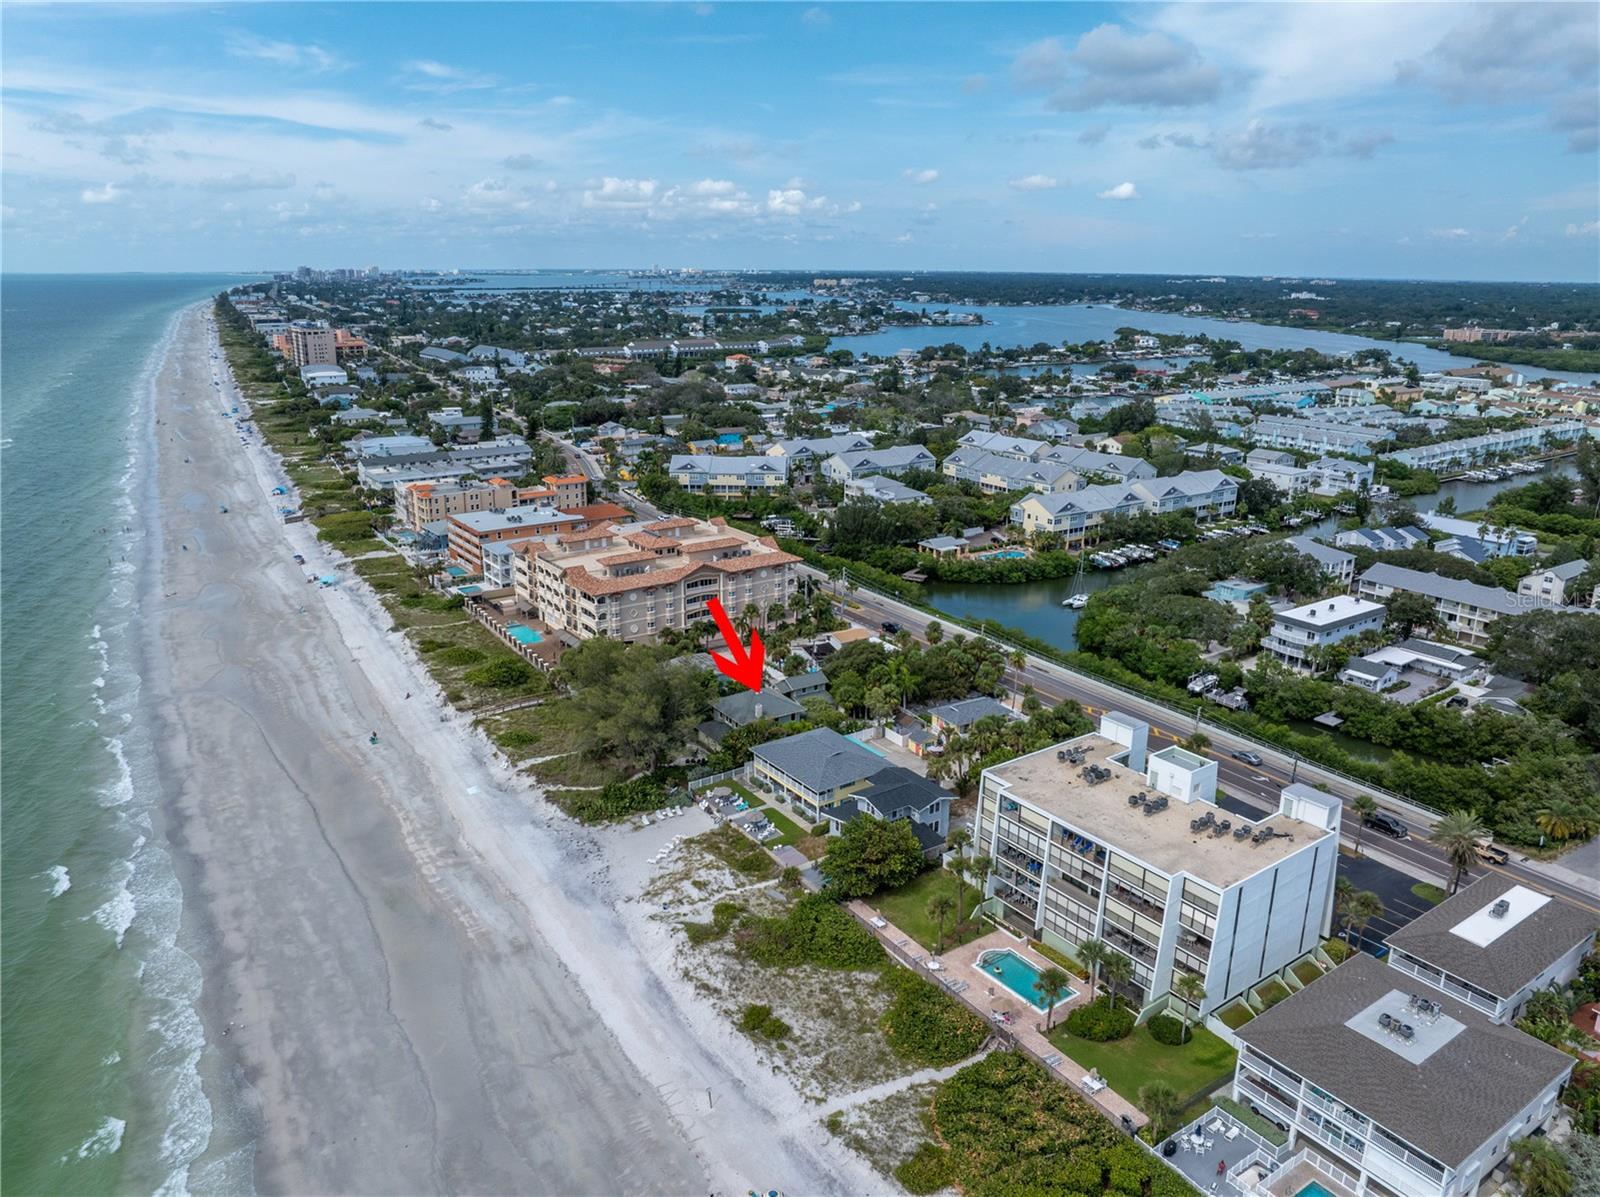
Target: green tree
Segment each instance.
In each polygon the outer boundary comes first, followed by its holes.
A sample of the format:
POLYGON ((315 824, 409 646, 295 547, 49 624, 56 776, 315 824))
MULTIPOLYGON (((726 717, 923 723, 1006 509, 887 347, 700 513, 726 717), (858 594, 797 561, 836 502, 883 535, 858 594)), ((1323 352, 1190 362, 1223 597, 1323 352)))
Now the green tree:
POLYGON ((967 867, 973 886, 976 891, 972 917, 976 915, 978 907, 984 899, 987 880, 993 868, 992 858, 986 855, 980 855, 970 860, 967 867))
POLYGON ((841 899, 868 897, 882 890, 903 885, 917 876, 924 863, 920 844, 908 820, 900 819, 886 821, 863 815, 847 822, 839 835, 831 839, 818 867, 830 896, 841 899))
POLYGON ((1140 1087, 1138 1092, 1139 1106, 1150 1118, 1152 1136, 1159 1142, 1173 1130, 1181 1107, 1180 1097, 1170 1084, 1161 1080, 1153 1080, 1140 1087))
POLYGON ((1095 1001, 1101 969, 1106 960, 1113 950, 1103 941, 1096 939, 1088 939, 1079 944, 1076 950, 1077 957, 1090 971, 1089 1001, 1095 1001))
POLYGON ((580 751, 586 756, 654 769, 665 759, 692 743, 700 723, 708 717, 716 686, 709 671, 680 669, 666 665, 673 650, 663 645, 630 645, 598 636, 570 651, 562 659, 561 674, 571 692, 580 751))
POLYGON ((1524 1197, 1574 1197, 1575 1192, 1572 1172, 1565 1157, 1560 1150, 1546 1138, 1527 1137, 1517 1141, 1513 1146, 1510 1172, 1524 1197))
POLYGON ((1425 596, 1407 591, 1397 591, 1384 600, 1387 611, 1387 624, 1403 638, 1411 635, 1417 628, 1433 628, 1437 622, 1437 612, 1433 600, 1425 596))
POLYGON ((1359 951, 1363 943, 1365 930, 1371 922, 1383 916, 1385 908, 1379 896, 1375 892, 1362 890, 1354 894, 1347 905, 1347 916, 1357 933, 1356 946, 1359 951))
POLYGON ((943 627, 939 620, 930 620, 925 629, 925 637, 929 645, 938 645, 943 638, 943 627))
POLYGON ((1360 793, 1351 800, 1350 806, 1357 818, 1354 845, 1354 853, 1360 856, 1366 818, 1378 811, 1378 805, 1375 799, 1370 794, 1360 793))
POLYGON ((1131 981, 1134 974, 1133 962, 1128 956, 1114 949, 1108 948, 1107 954, 1100 967, 1112 996, 1113 1005, 1119 1004, 1121 998, 1118 989, 1131 981))
POLYGON ((1476 860, 1476 843, 1487 834, 1475 811, 1450 811, 1439 819, 1430 834, 1430 841, 1442 851, 1451 868, 1450 893, 1455 893, 1463 876, 1476 860))
POLYGON ((1172 986, 1174 995, 1184 1004, 1182 1016, 1185 1043, 1189 1038, 1192 1019, 1190 1009, 1199 1010, 1206 997, 1204 981, 1196 974, 1184 972, 1178 975, 1172 986))
POLYGON ((1053 965, 1045 968, 1039 973, 1036 984, 1041 995, 1048 1004, 1046 1019, 1046 1031, 1052 1026, 1055 1005, 1061 1001, 1071 989, 1071 977, 1062 969, 1053 965))
POLYGON ((935 953, 942 954, 945 921, 956 907, 956 902, 948 893, 938 892, 929 899, 926 908, 926 915, 937 923, 937 935, 935 953))

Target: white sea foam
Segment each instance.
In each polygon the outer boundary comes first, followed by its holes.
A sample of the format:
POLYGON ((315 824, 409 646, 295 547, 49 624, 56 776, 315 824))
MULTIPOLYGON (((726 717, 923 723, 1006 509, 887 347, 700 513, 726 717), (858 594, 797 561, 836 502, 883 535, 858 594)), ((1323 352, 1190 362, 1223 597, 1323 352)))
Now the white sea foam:
POLYGON ((97 800, 102 807, 123 807, 134 797, 134 783, 126 755, 124 741, 119 735, 107 738, 107 748, 115 760, 116 771, 112 779, 103 786, 97 800))
POLYGON ((113 933, 118 948, 122 948, 126 932, 131 926, 138 912, 137 901, 124 880, 119 886, 115 894, 87 917, 113 933))
POLYGON ((120 1052, 112 1052, 102 1060, 102 1067, 112 1067, 120 1063, 122 1058, 120 1052))
POLYGON ((40 876, 52 878, 51 898, 58 897, 67 892, 71 887, 69 871, 65 866, 55 865, 40 876))
POLYGON ((115 1153, 120 1149, 126 1125, 125 1120, 107 1116, 100 1125, 76 1150, 76 1158, 81 1160, 115 1153))

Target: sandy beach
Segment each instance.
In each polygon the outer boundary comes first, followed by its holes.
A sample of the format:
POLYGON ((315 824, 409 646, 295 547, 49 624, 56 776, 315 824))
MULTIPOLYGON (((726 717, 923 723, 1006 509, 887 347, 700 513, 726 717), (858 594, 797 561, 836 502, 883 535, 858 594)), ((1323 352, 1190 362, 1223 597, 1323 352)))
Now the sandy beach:
POLYGON ((891 1186, 819 1127, 816 1113, 705 1006, 672 967, 671 932, 635 900, 661 836, 703 829, 689 818, 658 828, 585 829, 568 821, 494 760, 489 744, 448 708, 370 591, 302 525, 283 526, 269 489, 287 481, 258 437, 243 445, 225 411, 236 401, 202 307, 187 314, 160 376, 156 414, 163 549, 147 600, 149 695, 159 721, 167 823, 184 886, 186 928, 205 969, 203 1074, 214 1108, 247 1111, 242 1124, 220 1120, 197 1171, 231 1153, 253 1150, 256 1185, 263 1193, 735 1193, 777 1187, 790 1194, 876 1192, 891 1186), (307 585, 307 573, 339 575, 334 588, 307 585))

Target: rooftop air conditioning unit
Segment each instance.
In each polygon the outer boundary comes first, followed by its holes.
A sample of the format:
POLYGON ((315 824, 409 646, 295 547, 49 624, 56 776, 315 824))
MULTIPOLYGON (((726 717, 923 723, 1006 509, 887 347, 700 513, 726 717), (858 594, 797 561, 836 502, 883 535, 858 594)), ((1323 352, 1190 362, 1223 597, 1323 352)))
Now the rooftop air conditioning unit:
POLYGON ((1489 916, 1498 919, 1502 919, 1509 913, 1510 907, 1509 901, 1505 898, 1501 898, 1492 905, 1489 911, 1489 916))

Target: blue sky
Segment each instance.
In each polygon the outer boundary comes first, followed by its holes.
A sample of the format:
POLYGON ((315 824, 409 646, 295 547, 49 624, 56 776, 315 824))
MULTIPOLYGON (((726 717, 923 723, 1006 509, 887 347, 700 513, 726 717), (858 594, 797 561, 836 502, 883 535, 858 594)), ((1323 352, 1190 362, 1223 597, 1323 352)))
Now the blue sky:
POLYGON ((383 5, 331 4, 3 7, 3 251, 7 270, 240 269, 293 266, 725 266, 1267 273, 1600 280, 1600 189, 1597 185, 1600 5, 820 4, 383 5))

